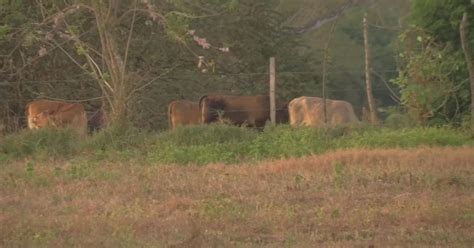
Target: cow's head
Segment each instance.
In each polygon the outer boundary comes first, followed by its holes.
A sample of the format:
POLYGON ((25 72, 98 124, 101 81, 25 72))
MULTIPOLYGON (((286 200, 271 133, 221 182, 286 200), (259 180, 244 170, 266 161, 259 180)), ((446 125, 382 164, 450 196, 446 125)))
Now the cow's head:
POLYGON ((37 114, 32 118, 32 122, 36 129, 45 128, 43 127, 50 126, 48 125, 54 126, 54 122, 52 121, 52 117, 53 111, 49 110, 45 111, 43 111, 37 114))
POLYGON ((289 119, 288 104, 288 102, 286 102, 286 103, 278 107, 276 111, 276 122, 279 123, 288 123, 289 119))
POLYGON ((205 96, 200 99, 199 105, 199 109, 201 114, 201 123, 205 123, 204 124, 208 123, 217 122, 221 116, 219 115, 223 115, 225 108, 226 104, 224 99, 217 97, 211 97, 205 96))

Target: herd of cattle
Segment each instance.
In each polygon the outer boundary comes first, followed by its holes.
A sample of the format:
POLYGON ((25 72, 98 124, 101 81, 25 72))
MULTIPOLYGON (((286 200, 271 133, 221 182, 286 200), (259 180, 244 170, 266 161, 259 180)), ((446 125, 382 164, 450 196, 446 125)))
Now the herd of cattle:
MULTIPOLYGON (((210 95, 204 96, 197 102, 185 100, 176 100, 171 102, 168 107, 169 126, 173 129, 180 125, 187 125, 204 124, 222 121, 239 126, 243 125, 251 127, 263 127, 270 118, 270 102, 269 97, 264 95, 250 96, 210 95)), ((276 106, 276 123, 289 123, 294 127, 304 126, 321 127, 327 124, 332 126, 337 125, 350 124, 359 122, 350 103, 339 100, 326 99, 326 113, 324 113, 324 102, 322 98, 304 96, 276 106)), ((36 100, 26 105, 25 111, 29 129, 39 129, 47 127, 60 128, 71 128, 83 135, 87 134, 87 130, 101 128, 108 124, 104 111, 99 110, 88 116, 82 104, 47 100, 36 100)))
MULTIPOLYGON (((270 101, 268 96, 243 96, 213 95, 211 96, 202 96, 199 102, 195 102, 184 100, 176 100, 170 103, 168 107, 168 114, 170 126, 173 129, 180 125, 204 124, 216 122, 223 120, 235 125, 245 125, 251 127, 263 127, 270 118, 270 101)), ((326 115, 324 112, 324 99, 317 97, 311 97, 304 96, 294 99, 289 102, 282 104, 276 106, 276 123, 289 123, 294 127, 304 126, 315 127, 321 127, 325 125, 332 125, 330 126, 359 123, 352 106, 349 102, 339 100, 334 100, 326 99, 326 115)))

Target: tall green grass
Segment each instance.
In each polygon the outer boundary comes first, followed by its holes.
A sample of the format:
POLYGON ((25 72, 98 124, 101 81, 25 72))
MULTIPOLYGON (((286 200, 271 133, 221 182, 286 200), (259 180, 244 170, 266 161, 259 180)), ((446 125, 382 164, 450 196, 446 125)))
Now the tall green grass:
POLYGON ((263 131, 224 125, 209 125, 205 126, 182 127, 159 133, 145 132, 129 126, 117 126, 106 129, 84 139, 77 137, 74 132, 67 130, 52 130, 26 131, 4 137, 0 141, 0 162, 24 157, 37 159, 54 158, 68 159, 72 157, 98 161, 107 160, 138 160, 142 163, 151 164, 197 164, 201 165, 220 162, 227 163, 249 162, 265 159, 274 159, 305 156, 312 154, 318 154, 337 149, 360 148, 407 148, 421 146, 460 146, 465 145, 474 146, 474 140, 461 130, 446 128, 411 128, 401 129, 379 128, 367 126, 354 128, 342 127, 317 129, 309 128, 292 128, 286 125, 278 126, 267 126, 263 131))
POLYGON ((197 164, 205 164, 218 162, 231 163, 246 161, 256 161, 264 159, 274 159, 305 156, 306 155, 323 153, 330 150, 353 148, 407 148, 421 146, 451 146, 474 145, 473 139, 459 130, 444 128, 421 128, 399 129, 375 128, 370 126, 353 128, 343 127, 317 129, 309 128, 292 128, 288 126, 268 126, 261 132, 236 127, 220 126, 189 127, 165 132, 159 135, 155 143, 150 148, 148 152, 148 161, 152 163, 197 164))

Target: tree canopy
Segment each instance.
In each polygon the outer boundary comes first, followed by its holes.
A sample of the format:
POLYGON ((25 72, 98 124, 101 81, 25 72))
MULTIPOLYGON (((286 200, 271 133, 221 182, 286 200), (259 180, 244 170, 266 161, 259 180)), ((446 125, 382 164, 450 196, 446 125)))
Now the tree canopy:
MULTIPOLYGON (((402 100, 412 116, 421 124, 432 124, 455 123, 459 125, 468 119, 470 96, 468 73, 460 41, 459 26, 464 12, 474 14, 474 7, 469 0, 449 0, 445 1, 417 0, 412 2, 412 11, 410 17, 411 26, 399 36, 400 55, 398 59, 400 70, 398 78, 394 80, 401 88, 402 100)), ((474 25, 469 25, 468 40, 474 46, 474 25)))

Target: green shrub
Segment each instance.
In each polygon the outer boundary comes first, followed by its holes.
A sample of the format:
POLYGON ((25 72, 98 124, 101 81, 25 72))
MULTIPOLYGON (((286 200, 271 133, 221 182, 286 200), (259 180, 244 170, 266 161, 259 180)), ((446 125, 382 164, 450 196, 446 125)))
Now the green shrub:
POLYGON ((415 127, 416 124, 414 120, 410 117, 405 108, 401 107, 389 107, 384 111, 387 117, 385 118, 384 122, 384 126, 388 128, 404 128, 415 127))

